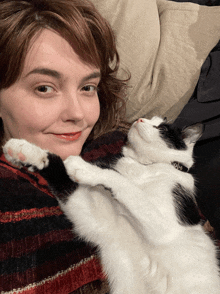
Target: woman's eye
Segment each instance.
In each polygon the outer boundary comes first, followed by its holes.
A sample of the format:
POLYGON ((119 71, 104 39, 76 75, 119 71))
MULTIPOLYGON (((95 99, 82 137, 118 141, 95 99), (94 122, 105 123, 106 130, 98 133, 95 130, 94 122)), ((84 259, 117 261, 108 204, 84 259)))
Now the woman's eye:
POLYGON ((53 88, 49 86, 43 85, 39 86, 35 89, 39 92, 42 93, 52 93, 53 92, 53 88))
POLYGON ((49 98, 53 97, 56 93, 56 89, 55 91, 54 87, 46 85, 39 85, 41 86, 37 86, 34 90, 37 96, 38 95, 40 97, 45 98, 49 98))
POLYGON ((94 85, 87 85, 82 88, 83 91, 93 93, 98 91, 98 87, 94 85))

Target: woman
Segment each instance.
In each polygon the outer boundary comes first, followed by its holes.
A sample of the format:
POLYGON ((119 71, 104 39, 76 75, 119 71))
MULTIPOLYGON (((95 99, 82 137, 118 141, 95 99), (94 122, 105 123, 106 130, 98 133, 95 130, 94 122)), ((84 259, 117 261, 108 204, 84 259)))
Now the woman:
MULTIPOLYGON (((23 138, 57 154, 63 159, 71 155, 79 155, 86 141, 88 146, 84 150, 84 158, 91 159, 94 143, 89 142, 107 132, 118 127, 124 108, 123 98, 125 83, 116 77, 119 60, 112 31, 107 23, 87 0, 71 0, 17 1, 7 0, 0 3, 0 119, 1 147, 9 138, 23 138)), ((63 215, 55 198, 48 191, 47 184, 38 174, 30 173, 25 170, 21 171, 10 165, 2 154, 0 165, 0 226, 0 293, 107 293, 108 287, 94 248, 73 236, 71 225, 63 215)), ((117 132, 104 138, 107 143, 117 141, 117 146, 123 143, 123 135, 117 132)))

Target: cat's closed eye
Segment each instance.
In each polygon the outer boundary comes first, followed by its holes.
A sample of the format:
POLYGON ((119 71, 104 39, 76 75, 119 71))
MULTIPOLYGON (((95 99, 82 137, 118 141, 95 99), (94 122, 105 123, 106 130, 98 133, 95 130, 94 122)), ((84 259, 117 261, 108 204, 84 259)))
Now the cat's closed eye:
POLYGON ((163 131, 168 131, 168 127, 167 129, 166 125, 161 125, 157 126, 153 126, 157 129, 163 131))

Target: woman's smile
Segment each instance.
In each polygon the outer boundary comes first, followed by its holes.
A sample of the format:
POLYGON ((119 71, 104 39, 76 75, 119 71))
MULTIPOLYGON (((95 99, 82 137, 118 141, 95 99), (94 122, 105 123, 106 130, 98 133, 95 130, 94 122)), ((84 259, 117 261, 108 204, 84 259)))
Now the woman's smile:
POLYGON ((68 133, 60 134, 53 134, 53 135, 62 140, 69 141, 75 141, 79 139, 82 133, 81 131, 79 132, 68 133))

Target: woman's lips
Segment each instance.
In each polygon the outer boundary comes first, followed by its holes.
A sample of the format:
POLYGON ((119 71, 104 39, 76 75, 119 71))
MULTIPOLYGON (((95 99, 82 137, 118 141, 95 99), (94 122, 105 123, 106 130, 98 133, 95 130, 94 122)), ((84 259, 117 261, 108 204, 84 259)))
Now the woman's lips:
POLYGON ((54 134, 57 138, 62 139, 68 141, 74 141, 78 139, 80 137, 82 132, 80 131, 81 132, 72 133, 56 134, 54 134))

